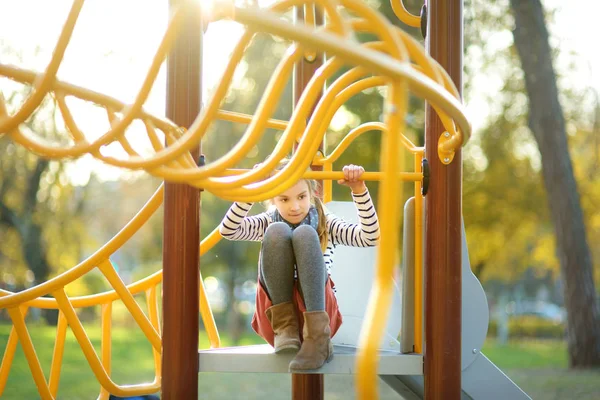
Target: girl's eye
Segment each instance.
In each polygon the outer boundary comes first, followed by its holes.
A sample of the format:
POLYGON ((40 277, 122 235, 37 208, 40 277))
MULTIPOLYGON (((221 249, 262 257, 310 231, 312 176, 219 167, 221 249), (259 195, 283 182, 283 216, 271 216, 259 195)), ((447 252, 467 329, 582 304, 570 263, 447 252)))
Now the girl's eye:
POLYGON ((281 202, 285 202, 288 200, 286 199, 280 199, 281 202))

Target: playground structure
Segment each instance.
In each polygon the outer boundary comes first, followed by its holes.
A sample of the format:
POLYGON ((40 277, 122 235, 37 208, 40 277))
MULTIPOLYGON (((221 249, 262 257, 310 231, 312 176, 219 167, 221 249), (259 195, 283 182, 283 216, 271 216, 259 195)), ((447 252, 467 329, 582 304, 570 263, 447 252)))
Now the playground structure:
MULTIPOLYGON (((0 97, 0 133, 40 156, 55 160, 77 158, 87 153, 109 165, 142 170, 167 182, 114 238, 77 266, 42 284, 19 293, 1 292, 0 308, 7 308, 13 324, 0 369, 0 394, 6 384, 18 341, 21 345, 42 399, 57 398, 67 326, 71 328, 101 387, 100 398, 146 394, 161 390, 165 399, 196 398, 180 395, 191 386, 196 397, 198 372, 243 370, 247 364, 268 372, 279 372, 286 359, 258 349, 220 349, 219 337, 198 269, 198 258, 221 240, 217 228, 199 242, 199 188, 231 201, 263 201, 286 189, 301 177, 324 180, 324 201, 332 206, 331 180, 341 178, 343 173, 333 170, 333 164, 356 137, 368 131, 382 132, 381 171, 364 173, 364 179, 379 181, 379 215, 382 238, 375 255, 371 253, 373 284, 360 328, 353 340, 338 338, 338 345, 354 345, 352 351, 339 352, 322 372, 350 371, 356 375, 358 399, 376 399, 378 374, 403 396, 457 399, 463 394, 478 399, 486 388, 491 399, 500 389, 528 398, 478 352, 487 328, 487 307, 465 316, 465 299, 481 305, 483 300, 465 297, 484 294, 470 271, 460 213, 460 147, 470 136, 470 126, 462 107, 455 77, 444 70, 457 70, 436 62, 418 42, 359 0, 281 0, 265 9, 238 7, 230 2, 216 5, 209 21, 231 19, 247 26, 213 95, 200 112, 198 70, 185 77, 180 72, 196 65, 202 31, 197 1, 172 1, 171 20, 135 102, 129 106, 106 96, 56 80, 56 75, 84 1, 75 0, 48 67, 42 75, 0 63, 0 75, 34 88, 15 114, 9 115, 0 97), (276 69, 254 116, 220 110, 235 70, 256 32, 265 32, 293 42, 276 69), (122 301, 153 347, 156 379, 151 383, 119 387, 111 378, 111 303, 122 301), (164 277, 163 270, 126 287, 109 259, 148 219, 160 205, 165 197, 164 277), (367 122, 349 132, 330 154, 320 148, 330 122, 338 108, 358 92, 377 86, 385 86, 383 122, 367 122), (18 129, 49 94, 55 98, 73 143, 64 147, 46 144, 18 129), (59 309, 59 316, 50 378, 45 377, 24 321, 29 307, 59 309), (249 125, 244 137, 226 155, 205 165, 199 162, 199 144, 215 118, 249 125), (71 96, 102 106, 111 124, 111 129, 91 143, 78 127, 65 99, 71 96), (416 146, 402 134, 409 92, 425 99, 435 112, 429 112, 425 147, 416 146), (318 73, 304 78, 289 122, 270 118, 295 67, 310 60, 318 73), (399 240, 400 180, 415 182, 414 199, 407 204, 403 253, 402 312, 397 307, 393 277, 399 240), (169 64, 169 119, 148 115, 142 107, 167 55, 169 64), (234 167, 259 143, 265 128, 279 129, 284 133, 270 157, 256 170, 239 170, 234 167), (97 267, 114 290, 76 298, 67 297, 64 287, 97 267), (77 307, 102 306, 102 354, 98 357, 76 313, 77 307), (135 120, 142 122, 155 153, 146 157, 139 154, 124 135, 135 120), (381 346, 388 322, 402 317, 399 347, 382 351, 381 346), (198 308, 213 349, 198 353, 198 308), (101 154, 100 148, 117 142, 129 156, 123 160, 101 154), (292 26, 283 15, 295 7, 303 12, 303 22, 292 26), (414 171, 401 172, 405 150, 414 156, 414 171), (425 210, 423 192, 427 190, 427 171, 423 166, 425 157, 431 166, 430 191, 425 210), (163 279, 163 322, 159 321, 157 289, 163 279), (148 307, 147 316, 132 296, 145 292, 148 307), (377 40, 360 44, 354 35, 359 32, 370 32, 377 40), (274 167, 294 149, 287 167, 273 174, 274 167), (325 89, 325 82, 343 67, 352 67, 325 89), (171 221, 183 211, 188 227, 176 226, 171 221), (318 50, 330 56, 324 63, 313 63, 318 50), (198 370, 184 373, 184 363, 194 360, 198 370), (304 172, 311 164, 322 171, 304 172), (325 15, 326 25, 317 23, 325 15), (451 210, 438 207, 449 203, 451 210)), ((448 52, 448 48, 430 45, 441 36, 446 19, 461 19, 462 1, 432 1, 429 6, 430 51, 448 52)), ((411 26, 420 26, 422 19, 408 14, 401 3, 393 2, 395 13, 411 26)), ((307 375, 298 377, 309 386, 320 377, 307 375)), ((451 41, 461 43, 462 29, 451 41)), ((319 398, 306 391, 303 398, 319 398)))

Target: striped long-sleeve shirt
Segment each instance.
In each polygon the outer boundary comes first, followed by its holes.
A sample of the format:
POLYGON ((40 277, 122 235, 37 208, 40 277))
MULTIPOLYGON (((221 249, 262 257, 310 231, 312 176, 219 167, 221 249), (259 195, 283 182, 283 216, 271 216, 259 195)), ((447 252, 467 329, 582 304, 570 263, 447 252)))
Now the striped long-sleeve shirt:
MULTIPOLYGON (((335 247, 339 245, 358 247, 369 247, 377 245, 380 236, 379 225, 376 211, 368 191, 360 194, 352 194, 359 218, 359 224, 349 223, 331 213, 326 212, 328 236, 327 246, 324 252, 324 258, 327 271, 330 272, 332 266, 335 247)), ((246 216, 254 203, 234 203, 227 212, 219 228, 221 235, 227 240, 262 241, 267 227, 273 222, 269 211, 252 216, 246 216)))

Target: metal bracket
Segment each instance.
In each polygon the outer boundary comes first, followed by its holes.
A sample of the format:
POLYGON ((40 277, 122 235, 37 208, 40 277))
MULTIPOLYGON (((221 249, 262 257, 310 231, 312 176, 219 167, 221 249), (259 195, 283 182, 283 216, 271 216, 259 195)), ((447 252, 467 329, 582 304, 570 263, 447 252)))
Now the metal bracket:
POLYGON ((444 165, 448 165, 452 162, 455 155, 455 151, 446 151, 442 150, 442 144, 450 140, 451 136, 449 132, 444 132, 440 137, 438 141, 438 156, 440 160, 444 165))
POLYGON ((430 180, 430 168, 428 160, 425 158, 423 158, 421 163, 423 176, 421 193, 424 197, 428 192, 430 180))
MULTIPOLYGON (((204 154, 200 154, 200 155, 197 161, 197 165, 200 167, 204 167, 206 165, 206 161, 205 156, 204 154)), ((199 191, 202 192, 205 190, 203 188, 199 188, 199 191)))
POLYGON ((427 6, 428 5, 424 4, 421 9, 420 14, 420 27, 423 38, 426 39, 427 33, 427 6))

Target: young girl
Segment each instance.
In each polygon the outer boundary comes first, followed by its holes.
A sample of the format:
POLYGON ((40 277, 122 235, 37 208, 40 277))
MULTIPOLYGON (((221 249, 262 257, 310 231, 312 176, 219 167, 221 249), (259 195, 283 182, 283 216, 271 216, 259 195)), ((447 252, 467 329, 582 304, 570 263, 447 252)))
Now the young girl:
POLYGON ((321 201, 316 194, 316 182, 312 180, 300 180, 293 186, 270 201, 273 206, 267 211, 254 216, 247 216, 253 203, 234 203, 226 214, 219 228, 222 236, 229 240, 262 241, 259 263, 259 273, 256 300, 256 309, 252 322, 253 329, 274 347, 275 353, 299 350, 289 366, 290 372, 304 371, 318 369, 334 355, 330 338, 336 333, 342 322, 334 292, 334 285, 329 275, 333 262, 334 249, 338 245, 364 247, 375 246, 379 239, 379 226, 375 209, 364 181, 359 180, 365 168, 349 164, 343 168, 344 178, 337 183, 350 187, 359 218, 359 224, 348 223, 326 211, 321 201))

